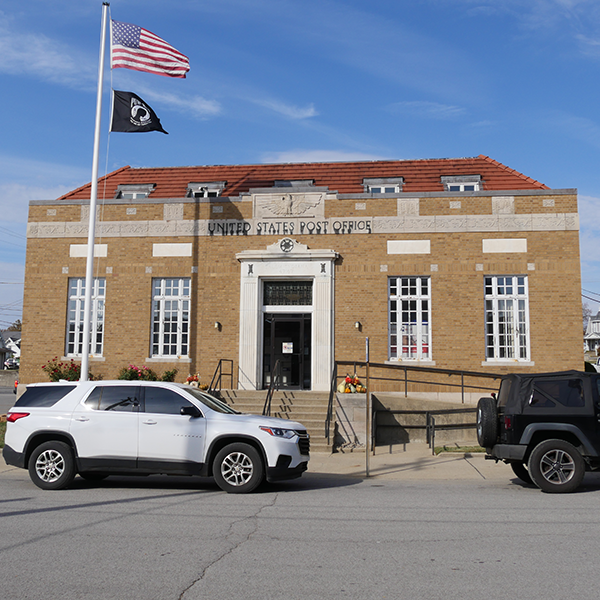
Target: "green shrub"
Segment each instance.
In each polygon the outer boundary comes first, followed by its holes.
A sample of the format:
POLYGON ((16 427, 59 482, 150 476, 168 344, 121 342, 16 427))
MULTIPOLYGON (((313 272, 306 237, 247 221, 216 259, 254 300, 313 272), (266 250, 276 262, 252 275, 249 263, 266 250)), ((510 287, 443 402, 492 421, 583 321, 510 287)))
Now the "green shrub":
POLYGON ((166 382, 174 382, 176 374, 177 374, 178 370, 176 369, 171 369, 173 370, 168 370, 164 372, 160 379, 161 381, 166 382))
POLYGON ((157 381, 158 377, 154 371, 145 366, 139 367, 131 364, 126 367, 123 367, 120 371, 118 377, 119 380, 134 380, 157 381))

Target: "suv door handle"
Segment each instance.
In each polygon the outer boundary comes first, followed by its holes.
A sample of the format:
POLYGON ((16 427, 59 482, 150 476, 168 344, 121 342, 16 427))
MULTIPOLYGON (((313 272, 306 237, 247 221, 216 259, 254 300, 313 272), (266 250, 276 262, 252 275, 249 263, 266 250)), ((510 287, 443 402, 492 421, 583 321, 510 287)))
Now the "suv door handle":
POLYGON ((157 421, 150 419, 143 421, 143 424, 152 425, 153 425, 157 424, 157 421))
POLYGON ((75 420, 81 422, 86 422, 90 420, 89 417, 83 416, 78 416, 80 417, 75 417, 75 420))

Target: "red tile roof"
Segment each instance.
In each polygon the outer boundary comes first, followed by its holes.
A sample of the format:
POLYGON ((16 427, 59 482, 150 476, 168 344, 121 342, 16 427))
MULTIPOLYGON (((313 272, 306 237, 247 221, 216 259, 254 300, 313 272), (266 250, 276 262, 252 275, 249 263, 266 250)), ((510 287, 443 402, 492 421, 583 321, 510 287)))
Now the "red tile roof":
MULTIPOLYGON (((314 180, 314 186, 326 186, 331 190, 340 193, 363 193, 363 178, 404 178, 402 192, 407 193, 440 192, 444 190, 441 180, 441 176, 472 175, 481 175, 483 190, 536 190, 549 188, 545 185, 514 170, 484 155, 471 158, 382 161, 270 164, 215 166, 140 168, 125 167, 106 175, 106 189, 104 193, 104 177, 99 180, 98 197, 114 198, 118 185, 129 184, 156 184, 151 198, 182 198, 186 196, 189 183, 227 181, 222 196, 236 196, 253 188, 268 188, 273 186, 275 180, 314 180)), ((63 196, 58 200, 89 199, 91 185, 87 184, 63 196)))

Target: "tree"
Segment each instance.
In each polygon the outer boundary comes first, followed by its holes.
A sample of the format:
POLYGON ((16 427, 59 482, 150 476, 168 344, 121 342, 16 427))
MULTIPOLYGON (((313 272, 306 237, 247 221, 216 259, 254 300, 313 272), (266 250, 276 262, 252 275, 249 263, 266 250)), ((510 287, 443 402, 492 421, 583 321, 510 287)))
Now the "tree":
POLYGON ((22 328, 22 325, 21 320, 18 319, 10 325, 7 329, 7 331, 10 331, 21 332, 22 328))

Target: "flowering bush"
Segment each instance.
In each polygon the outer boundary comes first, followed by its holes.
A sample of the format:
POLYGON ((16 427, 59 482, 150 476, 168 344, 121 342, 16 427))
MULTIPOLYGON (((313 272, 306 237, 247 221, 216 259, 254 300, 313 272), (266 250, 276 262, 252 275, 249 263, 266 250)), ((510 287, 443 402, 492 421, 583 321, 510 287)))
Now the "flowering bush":
POLYGON ((120 371, 118 377, 119 380, 134 380, 157 381, 158 377, 154 371, 145 366, 139 367, 131 364, 126 367, 123 367, 120 371))
POLYGON ((199 382, 200 378, 198 374, 191 374, 186 378, 186 382, 185 383, 189 384, 193 382, 199 382))
POLYGON ((77 381, 80 379, 81 371, 81 365, 77 363, 72 359, 68 362, 59 361, 57 355, 40 368, 47 374, 52 382, 57 382, 60 380, 77 381))

